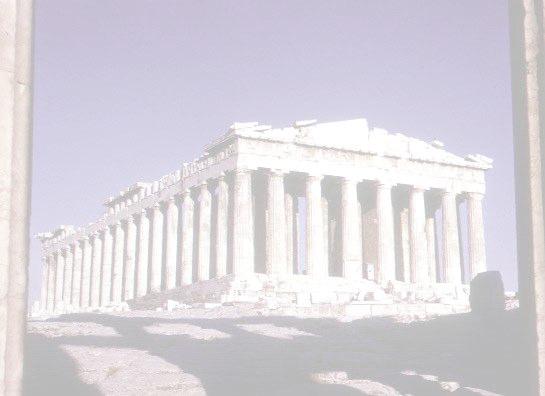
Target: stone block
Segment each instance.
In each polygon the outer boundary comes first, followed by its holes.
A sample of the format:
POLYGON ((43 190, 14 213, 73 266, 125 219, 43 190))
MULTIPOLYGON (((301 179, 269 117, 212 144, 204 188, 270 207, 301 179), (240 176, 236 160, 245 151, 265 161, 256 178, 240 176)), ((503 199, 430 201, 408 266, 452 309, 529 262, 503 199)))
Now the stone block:
POLYGON ((372 316, 389 316, 396 315, 398 312, 397 305, 399 304, 373 304, 371 310, 372 316))
POLYGON ((337 302, 336 298, 336 294, 332 292, 311 292, 311 300, 312 304, 328 304, 335 303, 337 302))
POLYGON ((336 294, 336 299, 339 304, 346 304, 350 303, 353 299, 353 293, 349 293, 341 292, 336 294))
POLYGON ((296 303, 298 307, 308 307, 312 306, 311 298, 310 293, 302 292, 298 292, 296 296, 296 303))
POLYGON ((373 314, 372 313, 371 305, 367 304, 365 304, 351 303, 344 306, 344 314, 348 316, 355 317, 369 317, 373 314))
POLYGON ((177 309, 179 305, 179 302, 177 301, 171 300, 167 300, 165 304, 165 307, 166 311, 171 312, 175 309, 177 309))
POLYGON ((259 301, 259 297, 258 295, 250 294, 243 293, 232 297, 232 302, 239 303, 258 303, 259 301))
POLYGON ((425 308, 426 314, 431 315, 444 315, 453 313, 452 305, 448 305, 439 303, 427 303, 429 304, 425 304, 425 308))
POLYGON ((413 304, 399 304, 397 305, 399 314, 416 315, 422 315, 426 313, 426 311, 425 304, 420 303, 417 303, 413 304))
POLYGON ((504 287, 501 275, 499 271, 488 271, 479 274, 471 281, 470 288, 470 304, 472 312, 482 315, 497 314, 503 312, 505 309, 505 294, 504 287))

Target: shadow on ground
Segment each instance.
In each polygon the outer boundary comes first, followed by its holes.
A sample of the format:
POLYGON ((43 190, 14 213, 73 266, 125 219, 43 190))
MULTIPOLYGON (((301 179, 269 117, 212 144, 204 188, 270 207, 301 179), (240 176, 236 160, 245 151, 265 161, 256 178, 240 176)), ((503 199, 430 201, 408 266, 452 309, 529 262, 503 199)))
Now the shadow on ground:
POLYGON ((343 385, 317 383, 310 378, 313 373, 345 371, 350 379, 367 379, 391 386, 403 395, 477 394, 461 388, 451 393, 441 389, 440 381, 456 381, 463 387, 477 388, 505 395, 523 395, 522 357, 519 352, 520 328, 517 310, 506 312, 498 318, 485 320, 470 314, 449 315, 423 322, 400 323, 390 318, 371 318, 345 323, 332 319, 305 319, 290 317, 257 317, 210 319, 174 319, 114 316, 93 314, 66 315, 53 321, 93 322, 114 328, 122 337, 81 336, 50 338, 34 334, 28 335, 25 392, 32 395, 54 394, 81 395, 99 393, 96 388, 82 383, 76 376, 75 362, 59 348, 63 344, 137 349, 146 351, 167 361, 198 378, 209 395, 362 395, 359 391, 343 385), (186 335, 161 335, 147 333, 143 327, 158 323, 186 323, 231 334, 229 338, 206 340, 193 339, 186 335), (273 338, 246 331, 236 325, 270 323, 276 326, 291 327, 316 335, 283 339, 273 338), (438 381, 427 380, 420 375, 438 376, 438 381), (419 375, 407 375, 407 370, 419 375))

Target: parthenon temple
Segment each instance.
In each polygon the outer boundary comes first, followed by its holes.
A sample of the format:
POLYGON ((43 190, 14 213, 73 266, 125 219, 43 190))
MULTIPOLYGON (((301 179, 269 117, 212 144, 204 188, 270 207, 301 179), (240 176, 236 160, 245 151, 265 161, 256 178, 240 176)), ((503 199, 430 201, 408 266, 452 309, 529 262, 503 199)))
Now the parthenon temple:
POLYGON ((210 279, 259 273, 277 279, 293 277, 316 279, 334 277, 355 280, 367 279, 385 287, 392 282, 429 285, 442 283, 460 285, 486 269, 482 203, 485 190, 485 171, 491 168, 491 160, 478 154, 461 157, 447 152, 439 140, 430 143, 370 126, 364 118, 339 122, 318 123, 314 120, 295 122, 292 127, 276 128, 256 123, 234 123, 222 137, 206 147, 203 156, 152 183, 138 182, 105 202, 106 212, 97 221, 81 228, 63 226, 38 236, 42 243, 43 271, 40 307, 46 313, 97 309, 210 279))

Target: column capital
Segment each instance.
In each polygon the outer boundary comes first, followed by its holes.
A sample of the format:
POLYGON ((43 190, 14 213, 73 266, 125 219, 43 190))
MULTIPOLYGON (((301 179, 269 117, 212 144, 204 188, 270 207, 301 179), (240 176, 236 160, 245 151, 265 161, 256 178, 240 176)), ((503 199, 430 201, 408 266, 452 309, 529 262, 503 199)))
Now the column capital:
POLYGON ((441 196, 445 197, 446 196, 457 196, 460 192, 457 190, 453 188, 443 188, 445 189, 441 189, 440 192, 441 196))
POLYGON ((425 186, 421 184, 413 184, 415 185, 411 185, 411 192, 424 192, 430 189, 428 186, 425 186))
POLYGON ((219 181, 224 180, 226 176, 226 172, 222 171, 222 173, 221 171, 217 177, 218 182, 219 181))
POLYGON ((252 170, 248 168, 246 168, 238 167, 234 169, 233 168, 232 173, 236 175, 243 174, 248 174, 252 172, 252 170))
POLYGON ((358 184, 362 180, 360 177, 352 175, 348 175, 346 176, 342 176, 341 179, 341 183, 344 184, 351 184, 349 183, 358 184))
POLYGON ((134 217, 133 215, 129 215, 129 216, 123 219, 122 218, 122 222, 125 222, 126 224, 130 224, 134 223, 134 217))
POLYGON ((484 193, 480 192, 469 192, 469 191, 463 193, 466 198, 474 200, 480 200, 484 199, 485 195, 484 193))
POLYGON ((96 231, 95 231, 90 234, 90 238, 93 239, 95 239, 99 237, 100 235, 100 231, 98 230, 96 231))
POLYGON ((325 175, 317 173, 311 172, 307 172, 307 180, 312 180, 319 181, 323 180, 324 176, 325 175))
POLYGON ((269 168, 268 170, 268 174, 271 176, 283 176, 288 173, 289 173, 289 170, 278 168, 269 168))
POLYGON ((378 187, 385 188, 391 188, 398 184, 392 180, 388 179, 379 179, 375 181, 375 184, 378 189, 378 187))

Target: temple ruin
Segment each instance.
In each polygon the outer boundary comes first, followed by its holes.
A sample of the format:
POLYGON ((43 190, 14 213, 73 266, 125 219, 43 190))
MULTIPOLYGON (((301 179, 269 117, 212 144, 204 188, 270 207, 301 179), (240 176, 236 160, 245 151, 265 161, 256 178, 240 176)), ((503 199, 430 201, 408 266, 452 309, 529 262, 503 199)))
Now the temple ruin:
MULTIPOLYGON (((43 274, 40 306, 42 312, 67 312, 94 310, 196 283, 229 276, 233 279, 259 274, 260 279, 321 282, 325 279, 343 279, 353 283, 365 280, 388 291, 393 283, 432 288, 442 284, 455 287, 468 282, 477 274, 486 270, 482 201, 485 191, 485 171, 491 168, 491 160, 479 154, 462 157, 447 152, 439 140, 430 143, 369 126, 365 118, 338 122, 318 123, 314 120, 295 122, 292 127, 276 128, 256 123, 234 123, 222 137, 206 147, 202 156, 154 182, 139 182, 105 201, 106 212, 97 221, 83 227, 62 226, 51 232, 40 234, 43 257, 43 274)), ((322 288, 323 283, 314 283, 314 290, 322 288)))

